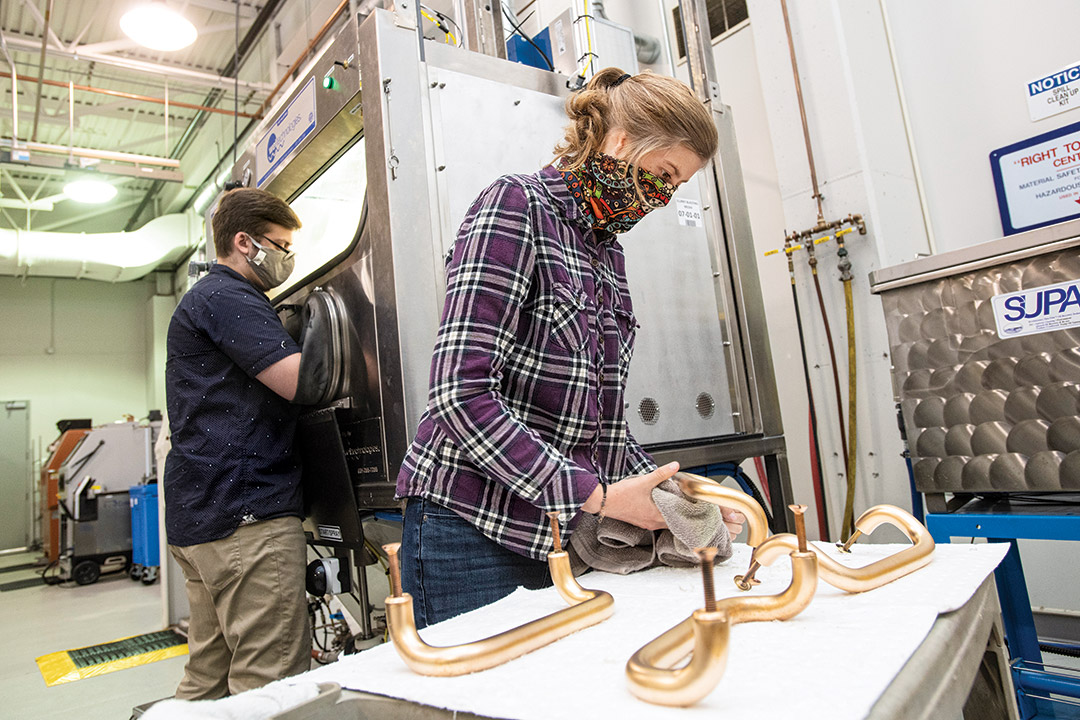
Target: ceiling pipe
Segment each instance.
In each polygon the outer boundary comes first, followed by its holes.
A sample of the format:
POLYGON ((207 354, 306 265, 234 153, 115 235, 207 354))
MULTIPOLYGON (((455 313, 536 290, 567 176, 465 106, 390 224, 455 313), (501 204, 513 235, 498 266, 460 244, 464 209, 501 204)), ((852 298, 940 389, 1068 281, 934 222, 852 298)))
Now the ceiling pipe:
POLYGON ((53 0, 48 0, 44 17, 44 31, 42 37, 37 83, 37 93, 35 107, 34 120, 31 138, 32 141, 36 141, 37 137, 41 106, 42 92, 42 80, 44 73, 44 68, 47 46, 48 36, 53 6, 53 0))
MULTIPOLYGON (((177 107, 233 116, 234 111, 225 109, 175 101, 167 97, 163 99, 154 97, 83 85, 31 77, 23 76, 24 80, 46 85, 100 94, 137 101, 164 105, 168 107, 177 107)), ((238 113, 239 117, 252 118, 258 117, 250 113, 238 113)), ((13 76, 9 73, 0 72, 0 77, 9 78, 13 76)), ((35 129, 37 124, 37 119, 35 114, 35 129)))
MULTIPOLYGON (((246 61, 256 41, 284 0, 267 0, 240 43, 239 53, 232 58, 222 72, 222 76, 234 74, 246 61)), ((201 109, 188 125, 170 154, 170 158, 180 158, 187 149, 198 131, 205 123, 209 113, 201 109)), ((155 182, 147 192, 126 224, 127 231, 133 229, 140 216, 164 185, 160 182, 155 182)), ((202 105, 210 107, 220 99, 222 92, 216 88, 207 95, 202 105)), ((251 119, 244 131, 244 134, 257 120, 251 119)))
MULTIPOLYGON (((40 152, 74 156, 97 160, 102 160, 139 165, 151 165, 160 167, 179 168, 179 161, 175 159, 105 150, 56 145, 30 141, 21 143, 19 147, 40 152)), ((0 138, 0 147, 14 147, 14 142, 6 138, 0 138)))
MULTIPOLYGON (((77 61, 90 61, 147 74, 154 74, 186 81, 193 84, 218 88, 228 87, 233 84, 233 78, 220 76, 175 66, 164 65, 95 52, 82 53, 78 49, 72 50, 61 49, 49 46, 46 54, 77 61)), ((11 47, 16 50, 35 51, 40 49, 39 39, 9 34, 7 40, 11 47)), ((271 86, 267 83, 248 81, 240 81, 239 86, 243 89, 258 93, 266 92, 271 86)))
MULTIPOLYGON (((89 279, 110 282, 125 282, 143 277, 164 263, 179 263, 200 243, 199 219, 189 214, 171 214, 156 219, 134 232, 99 233, 95 234, 10 230, 0 230, 0 275, 89 279)), ((116 208, 103 208, 103 213, 116 208)))

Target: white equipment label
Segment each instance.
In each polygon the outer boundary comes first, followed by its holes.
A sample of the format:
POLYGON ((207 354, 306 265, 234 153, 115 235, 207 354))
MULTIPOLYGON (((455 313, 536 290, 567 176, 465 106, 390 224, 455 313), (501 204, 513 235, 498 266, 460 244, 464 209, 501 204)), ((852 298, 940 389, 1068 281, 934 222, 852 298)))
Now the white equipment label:
POLYGON ((289 104, 258 142, 255 149, 256 175, 256 187, 262 187, 272 172, 284 162, 303 140, 309 136, 316 126, 316 111, 314 78, 311 78, 301 91, 289 104))
POLYGON ((1027 90, 1029 113, 1032 121, 1036 121, 1080 106, 1080 61, 1049 75, 1027 82, 1027 90))
POLYGON ((557 54, 561 56, 567 52, 567 46, 563 21, 560 19, 554 23, 554 38, 556 42, 556 46, 557 54))
POLYGON ((339 526, 318 525, 317 529, 319 537, 324 540, 337 541, 342 541, 342 533, 339 526))
POLYGON ((701 205, 699 201, 690 199, 676 198, 675 200, 678 219, 678 223, 683 226, 696 227, 703 227, 704 225, 701 209, 701 205))
POLYGON ((998 337, 1002 338, 1022 336, 1055 331, 1080 326, 1080 281, 1075 280, 993 296, 992 301, 998 337))

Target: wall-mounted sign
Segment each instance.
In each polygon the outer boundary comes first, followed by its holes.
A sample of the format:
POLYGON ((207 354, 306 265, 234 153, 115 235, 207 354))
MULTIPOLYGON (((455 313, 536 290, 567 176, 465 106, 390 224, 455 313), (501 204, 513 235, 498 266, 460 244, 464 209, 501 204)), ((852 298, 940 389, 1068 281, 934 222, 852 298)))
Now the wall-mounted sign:
POLYGON ((992 303, 998 336, 1002 338, 1015 337, 1059 330, 1080 326, 1080 282, 1075 280, 993 296, 992 303))
POLYGON ((990 158, 1004 234, 1008 235, 1080 217, 1080 123, 1076 123, 991 151, 990 158))
POLYGON ((270 126, 257 144, 255 150, 256 176, 256 186, 261 188, 275 169, 279 167, 314 129, 316 124, 316 107, 314 78, 311 78, 304 87, 270 126))
POLYGON ((1036 121, 1080 106, 1080 62, 1050 74, 1027 82, 1027 90, 1029 113, 1032 121, 1036 121))

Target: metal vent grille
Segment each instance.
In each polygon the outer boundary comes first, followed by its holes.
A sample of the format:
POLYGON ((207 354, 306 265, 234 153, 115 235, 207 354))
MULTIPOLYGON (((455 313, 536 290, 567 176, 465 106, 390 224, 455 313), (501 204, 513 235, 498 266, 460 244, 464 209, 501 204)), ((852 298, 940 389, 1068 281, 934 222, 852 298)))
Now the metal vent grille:
POLYGON ((641 400, 638 410, 639 416, 644 424, 649 425, 653 425, 657 423, 660 413, 658 404, 656 400, 650 397, 646 397, 641 400))
POLYGON ((697 396, 696 403, 696 408, 698 413, 702 418, 707 419, 711 418, 715 412, 715 402, 712 396, 706 392, 702 392, 697 396))

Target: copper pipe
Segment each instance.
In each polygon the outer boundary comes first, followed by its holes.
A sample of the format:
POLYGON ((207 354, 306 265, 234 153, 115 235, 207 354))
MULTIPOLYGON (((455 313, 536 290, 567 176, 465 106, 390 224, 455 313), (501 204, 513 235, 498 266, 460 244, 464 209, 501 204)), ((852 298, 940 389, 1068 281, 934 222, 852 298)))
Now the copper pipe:
MULTIPOLYGON (((846 592, 859 593, 874 589, 920 569, 930 562, 935 545, 933 538, 921 523, 904 510, 891 505, 878 505, 865 511, 856 522, 856 533, 848 540, 847 548, 861 535, 868 534, 885 522, 903 530, 913 542, 912 546, 883 559, 862 567, 852 568, 841 564, 815 546, 808 548, 818 556, 820 577, 826 582, 846 592)), ((778 557, 788 554, 798 547, 796 536, 789 534, 776 534, 754 549, 750 568, 737 584, 743 590, 749 589, 749 583, 760 566, 769 564, 778 557)))
MULTIPOLYGON (((165 105, 173 107, 179 107, 232 116, 234 112, 229 110, 181 102, 159 98, 112 90, 25 76, 21 76, 24 80, 35 81, 45 85, 60 87, 106 95, 114 97, 165 105)), ((248 113, 238 113, 242 117, 255 119, 256 115, 248 113)), ((0 77, 8 78, 12 77, 11 73, 0 72, 0 77)))
MULTIPOLYGON (((569 607, 499 634, 472 642, 453 646, 437 647, 426 644, 417 633, 411 594, 405 593, 385 598, 389 634, 396 650, 408 667, 418 674, 436 676, 455 676, 486 670, 538 649, 572 633, 603 621, 613 614, 613 597, 606 592, 586 589, 580 586, 573 577, 567 552, 553 552, 548 555, 548 564, 555 587, 569 607)), ((396 553, 388 553, 392 571, 397 562, 396 553)))
POLYGON ((349 0, 342 0, 305 49, 296 60, 283 75, 260 106, 256 114, 262 116, 264 110, 284 84, 288 81, 299 66, 305 61, 312 50, 323 38, 340 15, 349 6, 349 0))
POLYGON ((786 0, 781 0, 781 6, 791 61, 806 150, 813 191, 812 197, 816 200, 819 224, 823 219, 822 197, 819 189, 808 124, 795 51, 786 0))
POLYGON ((706 502, 742 512, 747 517, 748 535, 747 544, 754 548, 766 539, 769 533, 767 520, 763 508, 750 496, 742 492, 729 489, 710 479, 690 473, 678 472, 673 477, 683 494, 692 499, 706 502))
POLYGON ((392 597, 401 597, 403 593, 402 590, 400 568, 398 557, 401 543, 390 543, 382 546, 388 557, 388 570, 390 577, 390 586, 392 597))
POLYGON ((817 583, 817 556, 812 553, 791 553, 792 563, 792 581, 781 594, 769 596, 744 596, 729 598, 716 602, 716 611, 697 610, 685 620, 659 636, 638 650, 627 663, 626 672, 630 690, 638 698, 655 704, 686 707, 694 704, 710 693, 719 681, 725 671, 731 625, 748 622, 790 619, 807 607, 815 594, 817 583), (685 666, 673 669, 674 665, 692 653, 692 657, 685 666))

